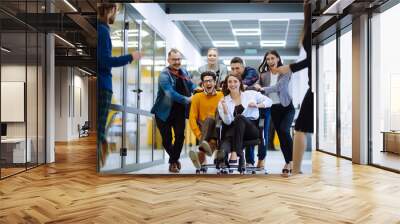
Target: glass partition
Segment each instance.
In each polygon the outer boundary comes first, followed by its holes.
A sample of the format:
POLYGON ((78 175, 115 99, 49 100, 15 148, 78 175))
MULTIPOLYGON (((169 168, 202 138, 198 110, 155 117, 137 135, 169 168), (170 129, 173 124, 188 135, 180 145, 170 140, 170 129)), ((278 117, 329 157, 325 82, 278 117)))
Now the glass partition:
POLYGON ((375 14, 371 19, 371 41, 371 63, 372 67, 370 83, 371 88, 370 107, 371 125, 370 123, 371 143, 371 160, 372 164, 395 170, 400 171, 400 105, 399 101, 400 91, 400 70, 398 64, 398 53, 400 49, 398 42, 400 35, 396 28, 400 19, 400 4, 398 4, 380 14, 375 14))
POLYGON ((319 107, 318 112, 319 117, 318 128, 319 131, 318 136, 318 148, 321 150, 336 154, 336 98, 337 94, 336 87, 336 75, 337 77, 336 68, 336 36, 333 36, 319 46, 318 51, 318 103, 319 107))
POLYGON ((139 62, 135 61, 132 63, 112 70, 114 96, 113 94, 112 109, 108 117, 107 129, 106 134, 110 149, 106 152, 98 152, 101 153, 107 153, 105 161, 100 161, 100 171, 124 172, 142 169, 143 167, 157 163, 164 160, 164 151, 161 145, 161 141, 153 120, 153 116, 150 111, 154 103, 156 92, 158 88, 158 78, 161 71, 166 66, 166 52, 164 39, 157 34, 146 22, 139 19, 137 21, 134 16, 130 14, 129 5, 124 5, 124 7, 120 10, 115 23, 111 27, 111 35, 113 47, 113 56, 118 56, 137 51, 142 52, 142 57, 139 62), (126 99, 122 99, 125 95, 126 99))
POLYGON ((349 26, 340 37, 340 136, 340 144, 341 142, 340 151, 341 155, 345 157, 352 158, 352 93, 352 33, 351 26, 349 26))

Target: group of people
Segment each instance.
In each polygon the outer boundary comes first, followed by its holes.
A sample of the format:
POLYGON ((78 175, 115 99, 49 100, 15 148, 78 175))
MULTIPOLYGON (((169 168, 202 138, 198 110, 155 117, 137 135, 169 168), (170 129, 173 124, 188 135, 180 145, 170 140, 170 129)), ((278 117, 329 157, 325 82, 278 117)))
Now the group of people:
MULTIPOLYGON (((310 52, 311 44, 309 36, 309 22, 307 16, 309 8, 309 2, 305 1, 305 21, 302 39, 302 45, 307 53, 307 57, 299 62, 284 66, 278 52, 272 49, 266 53, 258 70, 245 65, 241 57, 233 57, 230 63, 230 73, 225 65, 218 62, 218 49, 210 48, 207 53, 207 64, 199 68, 199 75, 193 76, 185 69, 181 67, 182 55, 177 49, 171 49, 168 53, 168 66, 162 70, 159 77, 157 98, 150 112, 154 114, 156 123, 162 138, 162 144, 169 157, 169 172, 179 173, 182 167, 180 157, 184 141, 185 121, 188 117, 190 126, 199 143, 198 150, 189 152, 189 156, 197 169, 207 161, 206 157, 227 158, 230 165, 236 164, 239 170, 249 165, 254 166, 254 147, 247 147, 244 154, 245 141, 262 138, 258 122, 260 116, 264 117, 264 138, 266 142, 259 147, 257 167, 264 169, 268 137, 269 121, 271 120, 277 132, 285 162, 282 173, 286 177, 292 174, 301 173, 301 163, 306 144, 306 133, 313 133, 313 96, 311 90, 311 73, 309 69, 309 88, 303 101, 295 127, 295 140, 293 144, 290 129, 294 119, 295 111, 289 89, 289 82, 293 73, 305 68, 309 68, 311 63, 310 52), (223 121, 222 133, 218 135, 216 129, 216 117, 223 121)), ((112 94, 111 79, 111 67, 124 65, 140 58, 140 54, 136 52, 129 55, 118 57, 111 57, 111 43, 108 24, 112 24, 115 18, 116 10, 115 4, 109 3, 100 8, 99 33, 99 39, 105 48, 99 49, 99 90, 98 138, 102 152, 106 154, 105 123, 112 94)), ((99 162, 104 163, 103 159, 99 162)))

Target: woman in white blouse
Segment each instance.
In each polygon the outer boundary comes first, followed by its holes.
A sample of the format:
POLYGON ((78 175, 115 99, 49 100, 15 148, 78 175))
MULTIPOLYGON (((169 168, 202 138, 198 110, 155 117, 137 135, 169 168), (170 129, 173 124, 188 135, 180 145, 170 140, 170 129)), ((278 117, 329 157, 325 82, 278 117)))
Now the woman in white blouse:
POLYGON ((271 107, 272 101, 266 96, 256 91, 251 90, 245 91, 244 90, 241 78, 231 74, 226 77, 223 87, 224 98, 222 98, 218 105, 218 112, 224 124, 222 139, 221 148, 226 154, 231 153, 229 160, 229 164, 237 164, 237 157, 241 157, 239 164, 238 172, 242 172, 244 167, 243 148, 243 142, 249 140, 259 139, 258 121, 259 115, 259 108, 271 107))

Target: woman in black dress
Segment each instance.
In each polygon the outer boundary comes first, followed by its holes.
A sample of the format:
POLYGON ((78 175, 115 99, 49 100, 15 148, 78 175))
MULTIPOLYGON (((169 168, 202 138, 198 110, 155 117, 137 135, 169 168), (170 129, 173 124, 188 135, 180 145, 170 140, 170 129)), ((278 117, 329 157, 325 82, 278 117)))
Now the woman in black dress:
POLYGON ((307 134, 313 133, 314 122, 313 107, 313 96, 311 84, 312 83, 311 76, 311 8, 311 0, 304 0, 304 24, 302 38, 301 42, 303 47, 306 52, 306 58, 301 61, 292 64, 279 67, 271 70, 274 73, 285 74, 290 72, 294 73, 303 69, 308 68, 308 83, 309 87, 301 105, 301 108, 298 116, 296 120, 295 129, 295 133, 293 145, 293 168, 292 173, 295 174, 301 173, 301 165, 302 159, 305 149, 307 145, 307 134))

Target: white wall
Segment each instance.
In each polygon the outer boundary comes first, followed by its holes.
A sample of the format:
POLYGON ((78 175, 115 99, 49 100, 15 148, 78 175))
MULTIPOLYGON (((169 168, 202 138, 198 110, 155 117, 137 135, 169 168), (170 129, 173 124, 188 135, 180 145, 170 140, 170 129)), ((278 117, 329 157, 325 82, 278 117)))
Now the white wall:
POLYGON ((55 87, 56 85, 55 98, 55 116, 56 124, 55 141, 70 141, 78 138, 78 124, 83 125, 88 119, 88 78, 81 76, 82 74, 79 70, 69 67, 56 67, 56 80, 55 87), (80 104, 81 106, 82 113, 80 113, 80 104))
POLYGON ((162 10, 158 4, 154 3, 131 3, 132 6, 145 18, 145 22, 151 27, 157 31, 161 36, 165 38, 166 42, 167 52, 172 48, 176 48, 182 52, 186 59, 189 65, 196 68, 202 65, 201 55, 198 49, 195 48, 179 29, 170 19, 166 13, 162 10))

